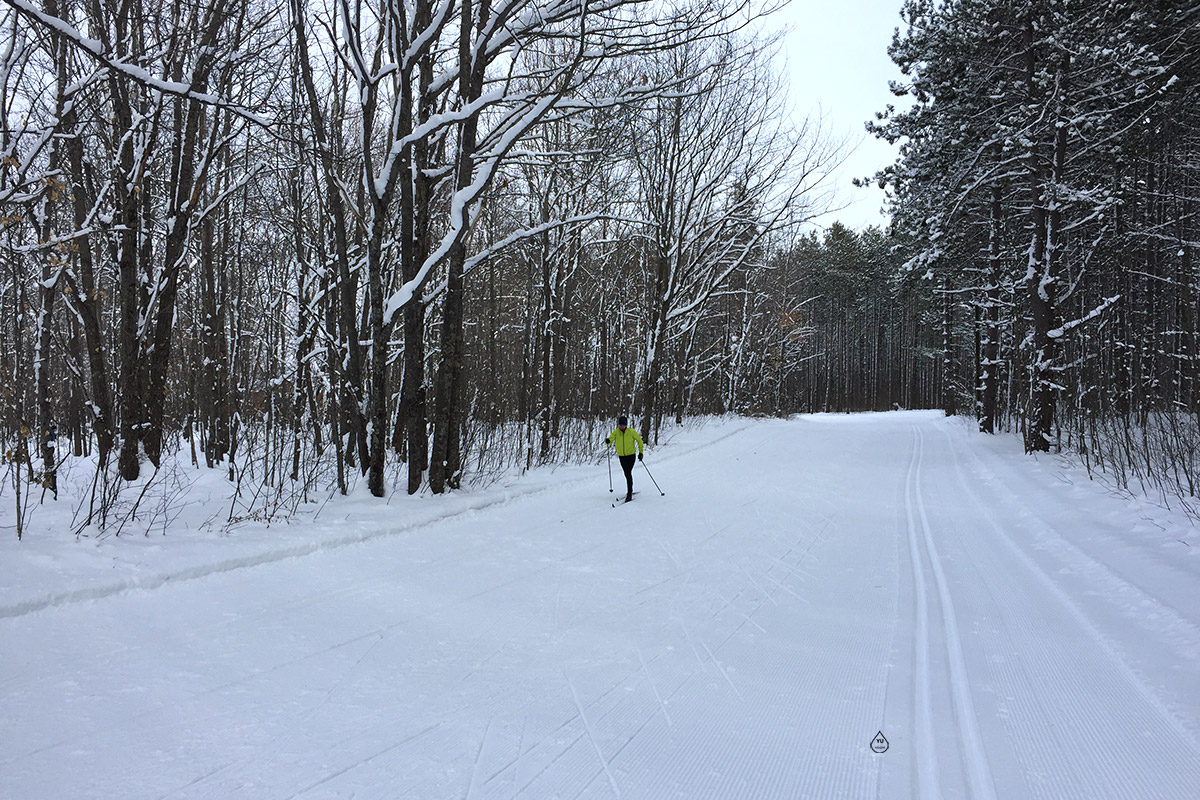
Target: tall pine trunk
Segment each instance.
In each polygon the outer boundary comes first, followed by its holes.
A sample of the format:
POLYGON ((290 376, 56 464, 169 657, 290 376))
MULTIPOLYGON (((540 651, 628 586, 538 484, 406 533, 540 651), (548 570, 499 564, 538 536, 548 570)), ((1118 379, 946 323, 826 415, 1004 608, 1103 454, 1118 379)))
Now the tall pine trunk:
MULTIPOLYGON (((1055 316, 1054 297, 1056 290, 1053 272, 1054 263, 1051 236, 1058 231, 1053 230, 1049 206, 1054 205, 1055 197, 1053 186, 1047 191, 1046 175, 1040 162, 1040 150, 1035 136, 1028 157, 1028 176, 1030 191, 1032 233, 1025 284, 1030 311, 1029 356, 1030 397, 1024 446, 1029 451, 1048 451, 1050 447, 1056 397, 1053 369, 1054 359, 1054 342, 1051 336, 1055 316)), ((1033 21, 1029 20, 1024 31, 1026 50, 1026 80, 1031 97, 1038 91, 1033 21)), ((1059 176, 1056 172, 1051 177, 1052 184, 1059 176)), ((1059 140, 1057 136, 1053 146, 1058 150, 1059 140)))
POLYGON ((980 432, 995 433, 998 409, 1000 349, 1000 304, 1002 216, 1002 187, 997 184, 993 186, 990 207, 989 250, 984 284, 984 336, 982 351, 980 383, 981 393, 981 404, 979 424, 980 432))

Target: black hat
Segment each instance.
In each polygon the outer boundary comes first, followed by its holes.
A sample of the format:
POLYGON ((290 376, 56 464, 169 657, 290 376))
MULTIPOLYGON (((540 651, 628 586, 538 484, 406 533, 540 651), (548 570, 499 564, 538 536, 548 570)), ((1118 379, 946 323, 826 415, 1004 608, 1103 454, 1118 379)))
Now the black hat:
POLYGON ((627 425, 628 420, 626 416, 619 416, 617 419, 618 426, 622 426, 627 425))

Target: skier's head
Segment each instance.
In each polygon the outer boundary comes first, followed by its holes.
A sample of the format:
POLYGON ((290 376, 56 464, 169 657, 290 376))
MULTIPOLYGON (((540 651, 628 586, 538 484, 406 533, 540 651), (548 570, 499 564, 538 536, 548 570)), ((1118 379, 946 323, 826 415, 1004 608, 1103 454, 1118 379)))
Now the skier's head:
POLYGON ((628 421, 626 416, 619 416, 617 419, 617 423, 618 427, 623 428, 627 426, 628 421))

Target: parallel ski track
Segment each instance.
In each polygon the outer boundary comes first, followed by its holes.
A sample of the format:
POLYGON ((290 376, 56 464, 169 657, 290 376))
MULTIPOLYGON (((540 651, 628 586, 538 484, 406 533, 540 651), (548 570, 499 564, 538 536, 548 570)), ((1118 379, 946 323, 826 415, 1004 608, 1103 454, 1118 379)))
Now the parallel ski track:
POLYGON ((919 452, 914 431, 914 444, 905 482, 905 506, 910 559, 913 571, 915 606, 915 659, 914 678, 916 682, 914 698, 915 706, 914 750, 917 758, 917 788, 916 796, 935 800, 941 796, 941 784, 936 755, 936 743, 933 723, 931 659, 928 617, 928 592, 922 556, 916 531, 918 523, 915 515, 913 498, 916 474, 919 463, 919 452))
POLYGON ((910 554, 913 566, 916 601, 916 737, 918 785, 920 797, 937 800, 944 795, 936 752, 936 741, 933 720, 931 649, 929 626, 930 598, 936 602, 940 613, 957 727, 964 751, 968 786, 973 800, 996 800, 995 787, 972 699, 970 677, 967 670, 952 596, 929 522, 922 491, 924 437, 919 427, 913 426, 913 455, 909 465, 906 500, 910 554), (931 593, 923 562, 928 559, 935 584, 931 593))
MULTIPOLYGON (((1129 681, 1131 686, 1148 701, 1177 732, 1191 742, 1193 748, 1200 756, 1200 737, 1171 712, 1159 696, 1135 671, 1120 648, 1099 630, 1093 621, 1071 598, 1046 571, 1018 547, 1002 526, 998 525, 992 513, 981 503, 986 521, 997 534, 997 539, 1003 543, 1042 584, 1048 588, 1097 643, 1102 647, 1129 681)), ((1108 577, 1132 593, 1138 593, 1145 602, 1154 604, 1157 608, 1156 613, 1169 618, 1173 623, 1189 629, 1195 634, 1200 634, 1195 625, 1179 616, 1174 609, 1152 597, 1133 584, 1106 570, 1108 577)), ((950 439, 959 483, 979 504, 978 495, 962 474, 958 457, 959 449, 950 439)), ((1076 555, 1100 569, 1105 567, 1077 547, 1064 541, 1076 555)), ((981 469, 989 470, 976 456, 972 456, 981 469)))

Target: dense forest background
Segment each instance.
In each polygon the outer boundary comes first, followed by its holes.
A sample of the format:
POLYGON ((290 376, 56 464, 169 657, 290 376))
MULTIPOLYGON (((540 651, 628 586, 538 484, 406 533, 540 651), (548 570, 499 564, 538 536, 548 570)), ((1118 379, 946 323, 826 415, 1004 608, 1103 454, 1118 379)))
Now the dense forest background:
POLYGON ((816 120, 794 121, 774 69, 775 41, 757 32, 763 9, 740 2, 354 0, 199 0, 7 0, 0 19, 0 435, 14 492, 54 498, 60 464, 78 457, 96 464, 89 523, 118 491, 175 458, 223 471, 269 503, 348 486, 361 474, 373 493, 454 489, 468 476, 594 455, 615 414, 628 412, 650 442, 664 422, 698 414, 939 408, 978 416, 981 431, 1022 430, 1028 450, 1072 448, 1125 483, 1147 480, 1166 496, 1195 497, 1200 416, 1196 192, 1200 177, 1200 7, 1170 2, 907 2, 891 54, 908 79, 893 87, 903 108, 882 110, 872 130, 899 146, 897 164, 874 178, 890 191, 891 230, 814 226, 834 202, 827 176, 842 156, 816 120))
POLYGON ((1200 412, 1200 297, 1196 253, 1200 238, 1197 200, 1200 178, 1200 6, 1185 2, 965 2, 905 2, 906 31, 899 31, 889 52, 909 80, 893 90, 916 101, 906 110, 887 109, 872 126, 877 134, 899 145, 900 158, 879 179, 894 191, 892 233, 915 247, 907 267, 924 274, 942 296, 946 378, 941 387, 945 409, 975 409, 982 432, 1016 425, 1031 452, 1069 447, 1128 486, 1131 482, 1185 499, 1197 494, 1200 412))

